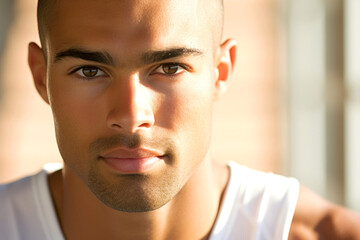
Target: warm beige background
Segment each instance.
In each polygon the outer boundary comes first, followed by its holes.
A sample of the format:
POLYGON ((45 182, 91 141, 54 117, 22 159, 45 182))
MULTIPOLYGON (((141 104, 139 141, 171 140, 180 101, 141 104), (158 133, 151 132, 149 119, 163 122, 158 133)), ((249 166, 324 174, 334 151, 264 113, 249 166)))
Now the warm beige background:
MULTIPOLYGON (((225 31, 224 38, 233 37, 238 41, 238 55, 236 67, 231 86, 227 95, 215 105, 213 144, 213 156, 220 161, 234 160, 258 169, 281 172, 283 168, 281 138, 282 134, 280 126, 281 114, 279 103, 278 59, 277 38, 278 34, 277 25, 277 0, 225 0, 225 31)), ((44 164, 48 162, 60 162, 61 158, 57 150, 52 123, 51 110, 38 96, 34 87, 27 65, 27 45, 29 41, 38 41, 36 22, 36 0, 18 0, 16 3, 14 20, 7 38, 7 42, 2 61, 0 76, 3 94, 0 109, 0 182, 5 182, 36 171, 44 164)))

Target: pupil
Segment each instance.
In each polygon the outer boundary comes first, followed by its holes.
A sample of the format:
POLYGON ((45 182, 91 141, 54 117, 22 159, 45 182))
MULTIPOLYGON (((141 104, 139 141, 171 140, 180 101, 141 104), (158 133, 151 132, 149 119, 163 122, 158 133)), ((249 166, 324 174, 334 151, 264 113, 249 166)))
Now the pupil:
POLYGON ((96 76, 97 72, 98 74, 98 69, 94 68, 86 67, 84 67, 82 71, 85 76, 88 77, 92 77, 96 76))
POLYGON ((168 74, 175 74, 178 70, 179 66, 175 64, 167 64, 169 65, 164 65, 163 67, 163 71, 168 74))

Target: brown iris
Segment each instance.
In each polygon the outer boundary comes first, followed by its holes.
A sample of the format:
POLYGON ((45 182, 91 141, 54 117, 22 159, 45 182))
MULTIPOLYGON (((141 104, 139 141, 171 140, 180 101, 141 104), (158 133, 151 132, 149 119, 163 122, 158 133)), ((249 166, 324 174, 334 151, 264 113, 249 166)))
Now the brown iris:
POLYGON ((82 72, 85 77, 87 77, 91 78, 96 76, 99 70, 97 68, 91 67, 83 67, 82 72))
POLYGON ((162 68, 165 73, 168 74, 175 74, 179 69, 179 65, 175 63, 169 63, 167 64, 163 64, 162 68))

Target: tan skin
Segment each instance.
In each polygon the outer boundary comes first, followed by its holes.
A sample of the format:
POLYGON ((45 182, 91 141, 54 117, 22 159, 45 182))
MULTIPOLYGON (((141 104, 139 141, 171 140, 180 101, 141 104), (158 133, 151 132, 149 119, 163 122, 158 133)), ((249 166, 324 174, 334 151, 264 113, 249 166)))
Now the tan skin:
POLYGON ((299 197, 289 235, 289 239, 294 240, 320 239, 323 240, 352 239, 360 239, 360 216, 340 206, 334 204, 322 198, 305 187, 300 187, 299 197))
MULTIPOLYGON (((46 36, 47 56, 46 60, 41 48, 34 43, 29 44, 29 63, 37 90, 53 111, 59 148, 64 160, 64 169, 49 176, 50 187, 63 233, 69 239, 207 239, 214 224, 229 175, 227 168, 212 161, 209 152, 211 125, 212 105, 225 91, 235 62, 236 42, 230 39, 219 45, 212 37, 213 33, 208 23, 210 11, 202 11, 208 2, 204 0, 196 1, 173 0, 151 1, 114 1, 62 0, 59 4, 53 27, 56 31, 49 30, 46 36), (131 189, 139 190, 131 201, 124 199, 104 205, 103 195, 96 197, 93 192, 98 191, 89 179, 95 178, 110 188, 109 192, 117 191, 118 187, 111 190, 111 186, 123 186, 127 176, 112 169, 101 160, 94 160, 89 153, 92 144, 99 139, 112 137, 119 134, 140 136, 140 148, 150 148, 160 155, 165 155, 167 146, 163 141, 170 141, 172 153, 154 167, 138 174, 148 177, 141 183, 126 182, 128 187, 120 195, 132 194, 131 189), (146 53, 157 51, 166 51, 173 48, 196 49, 200 52, 190 54, 182 53, 174 57, 144 62, 141 57, 146 53), (105 53, 111 57, 113 61, 83 59, 77 55, 59 57, 59 53, 69 49, 77 49, 105 53), (132 208, 151 208, 154 210, 129 213, 114 209, 115 207, 132 208), (149 201, 132 205, 141 198, 149 201), (160 186, 158 191, 153 191, 153 186, 160 186), (167 190, 166 185, 176 186, 167 190)), ((292 239, 315 239, 320 236, 340 236, 354 232, 353 239, 359 239, 358 216, 326 202, 307 190, 302 189, 290 234, 292 239), (321 221, 329 216, 334 216, 336 227, 329 227, 328 221, 321 221), (309 219, 308 212, 314 217, 309 219), (347 227, 344 234, 343 225, 347 227)), ((102 148, 96 154, 103 154, 102 148)))

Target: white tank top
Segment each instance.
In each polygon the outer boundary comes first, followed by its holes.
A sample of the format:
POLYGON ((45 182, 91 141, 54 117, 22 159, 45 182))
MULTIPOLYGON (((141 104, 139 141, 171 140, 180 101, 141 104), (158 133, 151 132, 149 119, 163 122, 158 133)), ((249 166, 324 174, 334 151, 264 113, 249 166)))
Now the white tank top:
POLYGON ((228 185, 224 195, 220 210, 209 240, 283 240, 288 239, 289 231, 297 201, 299 189, 299 184, 297 180, 293 178, 289 178, 271 173, 266 173, 250 169, 234 162, 230 162, 230 176, 228 185))
MULTIPOLYGON (((243 167, 236 163, 229 163, 230 171, 230 177, 219 213, 209 240, 253 240, 268 240, 287 239, 288 234, 297 200, 299 184, 295 179, 287 178, 269 173, 264 173, 243 167)), ((56 216, 47 181, 48 172, 44 170, 37 174, 6 185, 0 185, 0 240, 63 240, 64 238, 56 216)))

